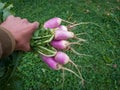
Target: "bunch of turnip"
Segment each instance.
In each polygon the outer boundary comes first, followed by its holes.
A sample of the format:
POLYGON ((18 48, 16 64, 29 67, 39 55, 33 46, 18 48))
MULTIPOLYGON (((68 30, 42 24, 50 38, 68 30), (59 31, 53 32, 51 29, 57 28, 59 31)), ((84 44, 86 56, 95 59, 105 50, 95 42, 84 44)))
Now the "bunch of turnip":
POLYGON ((66 21, 60 18, 56 17, 54 18, 53 18, 49 20, 44 23, 43 28, 39 29, 41 30, 36 31, 32 39, 32 41, 31 45, 35 50, 36 51, 40 54, 40 56, 45 63, 52 69, 54 70, 58 70, 63 69, 61 70, 66 70, 72 73, 82 80, 82 85, 84 82, 84 80, 79 70, 78 65, 76 65, 64 51, 66 50, 70 50, 74 52, 75 54, 80 55, 84 55, 86 54, 81 54, 73 49, 71 46, 71 45, 76 44, 80 45, 81 42, 83 42, 87 41, 81 38, 78 38, 77 35, 83 34, 85 33, 76 34, 72 32, 72 28, 78 25, 83 24, 87 24, 90 22, 80 23, 76 24, 68 21, 66 21), (74 65, 78 72, 78 74, 73 71, 72 70, 65 67, 64 65, 70 63, 73 65, 74 65), (78 41, 74 42, 70 42, 69 40, 71 39, 75 39, 78 41), (69 24, 67 26, 63 25, 62 26, 62 22, 65 22, 69 24))

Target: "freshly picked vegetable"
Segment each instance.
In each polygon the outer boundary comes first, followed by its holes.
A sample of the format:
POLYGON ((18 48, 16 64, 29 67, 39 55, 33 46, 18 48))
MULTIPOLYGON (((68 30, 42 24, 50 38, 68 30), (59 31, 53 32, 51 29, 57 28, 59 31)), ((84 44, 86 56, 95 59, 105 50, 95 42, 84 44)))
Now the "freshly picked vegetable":
MULTIPOLYGON (((80 24, 76 24, 75 24, 71 22, 69 22, 57 17, 56 17, 54 18, 53 18, 49 20, 44 23, 43 27, 36 31, 33 36, 31 41, 31 45, 33 49, 33 51, 37 52, 39 54, 43 61, 44 62, 52 69, 55 70, 60 70, 60 69, 68 71, 72 73, 76 76, 82 80, 82 84, 84 84, 84 80, 77 65, 73 62, 65 52, 64 50, 70 50, 74 52, 74 54, 80 55, 84 55, 86 54, 81 54, 72 48, 71 45, 75 44, 80 45, 81 42, 83 42, 87 41, 81 38, 78 38, 76 34, 73 31, 72 33, 72 28, 80 24), (72 70, 66 67, 65 68, 65 64, 67 64, 70 63, 75 67, 78 72, 78 74, 72 70), (69 24, 71 24, 67 26, 63 25, 62 26, 62 22, 65 22, 69 24), (71 39, 75 39, 76 41, 77 42, 72 42, 68 41, 71 39)), ((81 24, 83 23, 79 23, 81 24)))

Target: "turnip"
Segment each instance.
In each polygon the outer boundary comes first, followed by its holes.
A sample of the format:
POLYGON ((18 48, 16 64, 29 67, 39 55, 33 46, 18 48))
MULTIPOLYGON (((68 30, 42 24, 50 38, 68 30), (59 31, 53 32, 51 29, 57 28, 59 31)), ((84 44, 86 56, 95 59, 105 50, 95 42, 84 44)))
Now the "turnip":
POLYGON ((54 58, 55 58, 55 61, 63 65, 63 64, 67 64, 68 62, 72 62, 71 61, 68 55, 60 51, 58 51, 54 58))
POLYGON ((67 48, 69 44, 69 42, 65 40, 54 40, 49 43, 54 47, 54 48, 62 50, 67 48))
POLYGON ((73 37, 75 36, 73 32, 67 31, 56 30, 55 33, 54 40, 66 40, 71 38, 75 38, 73 37))
POLYGON ((65 53, 60 51, 58 51, 54 58, 55 61, 62 65, 69 63, 73 64, 78 71, 79 74, 83 84, 84 80, 79 70, 77 65, 71 60, 70 60, 69 56, 65 53))
POLYGON ((57 63, 54 59, 55 58, 49 57, 48 57, 41 55, 42 59, 51 69, 55 70, 59 70, 61 67, 61 65, 57 63))
POLYGON ((53 28, 58 28, 56 27, 60 26, 61 22, 65 22, 70 24, 72 25, 68 25, 67 28, 68 30, 72 30, 70 29, 72 28, 79 25, 86 24, 93 24, 100 27, 100 26, 95 23, 89 22, 84 22, 76 23, 76 24, 72 22, 70 22, 66 20, 62 19, 58 17, 55 17, 50 19, 44 23, 44 28, 48 28, 52 29, 53 28))
POLYGON ((78 44, 78 45, 82 44, 79 42, 83 42, 87 41, 81 38, 78 38, 79 35, 84 34, 86 33, 78 33, 76 34, 71 31, 73 27, 83 24, 88 24, 91 22, 86 22, 76 23, 78 24, 70 22, 57 17, 54 18, 53 18, 45 22, 43 28, 45 29, 41 30, 41 28, 35 35, 35 37, 33 37, 33 42, 34 42, 32 46, 35 46, 36 47, 35 50, 38 51, 39 54, 42 54, 42 59, 51 69, 56 70, 60 70, 62 69, 63 71, 66 70, 72 73, 78 77, 82 80, 82 84, 84 83, 84 79, 83 79, 78 67, 69 57, 66 53, 59 51, 56 50, 70 50, 79 56, 83 55, 87 56, 85 54, 81 54, 78 52, 73 48, 72 47, 73 44, 78 44), (77 74, 73 71, 67 68, 63 67, 63 66, 68 63, 71 63, 77 70, 79 74, 77 74), (71 24, 69 25, 61 25, 62 22, 65 22, 71 24), (72 39, 74 42, 67 41, 68 39, 72 39), (78 41, 74 41, 73 39, 77 40, 78 41), (52 47, 55 49, 50 48, 48 47, 52 47), (48 52, 49 50, 49 54, 48 52))
MULTIPOLYGON (((62 25, 61 25, 57 28, 55 29, 58 30, 64 31, 68 31, 72 30, 72 27, 74 27, 78 25, 79 24, 76 24, 68 26, 62 25), (71 29, 70 30, 70 28, 71 28, 71 29)), ((77 36, 82 35, 87 33, 79 33, 74 35, 77 36)))
POLYGON ((68 31, 69 29, 70 28, 72 28, 78 25, 91 23, 89 22, 83 22, 75 24, 71 22, 67 21, 57 17, 56 17, 54 18, 53 18, 49 20, 44 23, 44 28, 51 28, 49 29, 54 30, 54 35, 55 35, 54 39, 56 40, 60 40, 65 39, 65 40, 70 38, 74 38, 80 41, 86 41, 84 39, 78 38, 77 39, 77 35, 76 35, 72 32, 68 31), (70 24, 69 28, 66 26, 62 25, 60 25, 62 21, 65 22, 72 24, 71 26, 70 24))
POLYGON ((58 50, 70 50, 74 53, 79 56, 89 56, 91 55, 82 54, 78 52, 73 48, 72 47, 71 45, 76 44, 77 45, 81 45, 78 40, 78 42, 71 42, 64 40, 54 40, 50 42, 51 45, 58 50))
POLYGON ((54 30, 54 40, 63 40, 72 39, 76 39, 80 42, 84 42, 87 41, 81 38, 79 38, 76 36, 83 34, 83 33, 75 35, 73 32, 64 30, 63 30, 58 29, 54 30))
POLYGON ((61 22, 66 22, 67 23, 74 24, 74 23, 64 20, 58 17, 53 17, 55 18, 52 18, 45 22, 43 27, 46 28, 52 29, 53 28, 58 28, 56 27, 60 26, 61 22))
POLYGON ((53 28, 57 28, 61 23, 62 19, 57 17, 53 18, 49 20, 44 23, 44 28, 51 28, 49 29, 53 28))
POLYGON ((76 44, 80 45, 79 42, 70 42, 66 40, 54 40, 49 43, 55 48, 59 50, 64 50, 70 48, 70 45, 76 44))
POLYGON ((59 63, 55 61, 54 57, 49 57, 41 55, 40 55, 42 59, 51 69, 56 70, 60 70, 60 69, 68 71, 72 73, 76 76, 81 79, 81 77, 73 71, 69 69, 62 66, 62 64, 59 64, 59 63))
POLYGON ((61 25, 56 29, 59 30, 68 31, 67 26, 63 25, 61 25))
MULTIPOLYGON (((57 30, 68 31, 73 30, 68 28, 70 27, 68 26, 62 25, 57 28, 55 29, 57 30)), ((83 34, 87 34, 85 33, 79 33, 74 35, 78 36, 83 34)), ((74 27, 75 26, 77 26, 75 25, 73 26, 73 25, 70 25, 71 27, 72 28, 72 26, 74 27)))

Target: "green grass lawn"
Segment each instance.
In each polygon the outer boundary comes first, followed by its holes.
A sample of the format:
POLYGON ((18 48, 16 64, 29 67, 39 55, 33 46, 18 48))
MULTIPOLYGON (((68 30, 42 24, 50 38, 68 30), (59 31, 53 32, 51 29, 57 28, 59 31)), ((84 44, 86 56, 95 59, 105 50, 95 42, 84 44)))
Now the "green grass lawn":
MULTIPOLYGON (((78 56, 72 53, 67 51, 67 53, 71 58, 74 62, 81 66, 81 72, 85 80, 85 83, 83 88, 80 81, 76 76, 75 76, 66 71, 65 72, 65 80, 63 88, 63 90, 120 90, 120 0, 8 0, 1 0, 3 1, 7 1, 11 3, 13 3, 16 14, 16 16, 19 16, 23 18, 26 18, 32 22, 33 21, 39 21, 42 26, 44 22, 49 19, 56 16, 72 22, 76 21, 77 22, 93 22, 99 25, 100 27, 91 24, 87 25, 81 25, 76 27, 74 33, 79 33, 84 32, 88 34, 82 35, 81 34, 81 38, 83 38, 87 40, 87 42, 80 46, 73 46, 75 49, 81 53, 92 55, 92 57, 84 56, 78 56)), ((17 64, 17 68, 13 74, 12 77, 7 84, 6 89, 7 90, 62 90, 62 71, 55 71, 48 68, 46 64, 43 63, 39 57, 32 52, 26 52, 28 53, 20 52, 18 53, 17 64)))

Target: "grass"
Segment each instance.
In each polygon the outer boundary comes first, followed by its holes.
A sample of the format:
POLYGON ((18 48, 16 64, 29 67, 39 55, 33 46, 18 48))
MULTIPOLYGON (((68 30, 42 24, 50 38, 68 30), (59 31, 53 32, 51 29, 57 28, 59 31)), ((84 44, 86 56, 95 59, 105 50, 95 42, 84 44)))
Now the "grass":
MULTIPOLYGON (((93 22, 101 26, 101 27, 96 26, 91 24, 87 25, 83 25, 76 27, 75 33, 85 32, 88 34, 84 35, 81 35, 81 37, 86 39, 89 43, 85 43, 81 46, 73 46, 77 51, 90 55, 92 55, 92 57, 86 57, 88 56, 80 57, 76 55, 75 55, 71 52, 67 52, 73 61, 82 67, 82 74, 85 80, 85 83, 83 88, 81 84, 79 79, 72 74, 65 72, 65 80, 63 90, 119 90, 120 86, 120 54, 119 56, 120 50, 120 1, 118 0, 28 0, 9 0, 10 3, 11 1, 14 5, 16 16, 19 16, 23 18, 27 18, 31 22, 35 21, 39 21, 42 25, 47 20, 55 16, 60 17, 66 20, 80 22, 86 21, 87 22, 93 22)), ((19 52, 18 55, 19 59, 18 57, 19 62, 16 70, 12 77, 7 84, 6 90, 62 90, 62 71, 54 71, 50 69, 43 63, 39 57, 32 52, 19 52)), ((4 1, 9 1, 7 0, 1 0, 4 1)))

